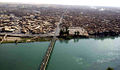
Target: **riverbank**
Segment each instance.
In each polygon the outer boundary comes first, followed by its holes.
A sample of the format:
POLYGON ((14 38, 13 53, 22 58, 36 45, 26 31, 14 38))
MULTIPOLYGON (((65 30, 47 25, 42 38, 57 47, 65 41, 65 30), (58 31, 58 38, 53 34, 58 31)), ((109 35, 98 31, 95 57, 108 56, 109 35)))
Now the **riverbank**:
MULTIPOLYGON (((26 43, 24 42, 28 43, 26 42, 32 42, 45 41, 50 41, 52 37, 32 37, 34 38, 30 37, 32 38, 28 37, 6 37, 5 40, 4 40, 0 43, 26 43)), ((1 35, 0 37, 0 41, 1 41, 3 37, 1 35)))
MULTIPOLYGON (((41 36, 31 37, 17 37, 11 36, 7 36, 3 42, 1 43, 23 43, 32 42, 36 42, 49 41, 53 38, 53 36, 39 37, 41 36)), ((77 39, 86 39, 93 38, 97 40, 98 39, 112 38, 113 39, 117 37, 119 37, 119 35, 111 36, 113 35, 104 36, 90 35, 88 36, 58 36, 59 41, 60 40, 64 40, 77 39)), ((0 42, 2 40, 3 36, 0 36, 0 42)))

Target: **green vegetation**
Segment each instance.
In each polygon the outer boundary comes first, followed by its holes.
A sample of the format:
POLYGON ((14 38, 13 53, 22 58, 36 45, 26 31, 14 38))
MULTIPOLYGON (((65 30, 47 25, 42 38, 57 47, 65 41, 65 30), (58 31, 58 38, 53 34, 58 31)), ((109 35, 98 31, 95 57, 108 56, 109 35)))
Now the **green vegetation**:
POLYGON ((40 37, 40 38, 31 39, 31 41, 50 41, 51 40, 50 36, 49 38, 44 37, 40 37))
POLYGON ((115 70, 113 68, 109 67, 108 66, 107 70, 115 70))

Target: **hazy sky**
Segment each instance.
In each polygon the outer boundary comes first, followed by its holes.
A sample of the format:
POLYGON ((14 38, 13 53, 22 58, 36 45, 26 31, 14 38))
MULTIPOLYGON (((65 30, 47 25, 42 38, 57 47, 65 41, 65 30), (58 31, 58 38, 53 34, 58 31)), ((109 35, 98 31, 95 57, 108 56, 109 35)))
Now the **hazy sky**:
POLYGON ((120 0, 0 0, 0 2, 15 2, 24 3, 28 3, 41 4, 58 4, 71 5, 84 5, 97 6, 95 5, 100 6, 115 6, 120 7, 120 0))

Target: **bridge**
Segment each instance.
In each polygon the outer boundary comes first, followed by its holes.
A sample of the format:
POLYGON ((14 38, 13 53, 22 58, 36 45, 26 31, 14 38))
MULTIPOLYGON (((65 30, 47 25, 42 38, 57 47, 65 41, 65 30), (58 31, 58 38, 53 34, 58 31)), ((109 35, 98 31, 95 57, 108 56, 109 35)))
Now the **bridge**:
POLYGON ((50 55, 51 57, 51 51, 52 53, 56 40, 56 38, 53 38, 51 41, 51 42, 47 50, 43 60, 41 65, 40 70, 45 70, 49 60, 50 55))
POLYGON ((51 41, 49 46, 43 59, 40 67, 40 70, 46 70, 47 65, 49 61, 49 59, 51 55, 54 48, 55 42, 56 44, 57 36, 59 36, 60 28, 59 26, 62 22, 63 17, 67 10, 67 8, 64 13, 62 15, 58 24, 57 23, 57 27, 53 38, 51 41))

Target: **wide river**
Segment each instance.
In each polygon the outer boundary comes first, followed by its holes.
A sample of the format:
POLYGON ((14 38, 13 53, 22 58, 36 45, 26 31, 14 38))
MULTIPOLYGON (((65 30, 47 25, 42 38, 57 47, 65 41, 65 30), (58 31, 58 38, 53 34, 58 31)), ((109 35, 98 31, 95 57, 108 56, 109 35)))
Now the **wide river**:
MULTIPOLYGON (((109 67, 111 67, 115 69, 116 70, 120 70, 120 37, 112 38, 113 37, 109 38, 91 39, 75 39, 59 41, 59 39, 56 43, 54 49, 50 58, 49 65, 48 63, 47 70, 105 70, 109 67)), ((0 70, 39 70, 39 67, 43 57, 48 47, 49 43, 50 42, 34 42, 32 43, 21 43, 17 44, 17 45, 13 43, 14 44, 7 43, 9 44, 1 44, 0 47, 0 70)))

